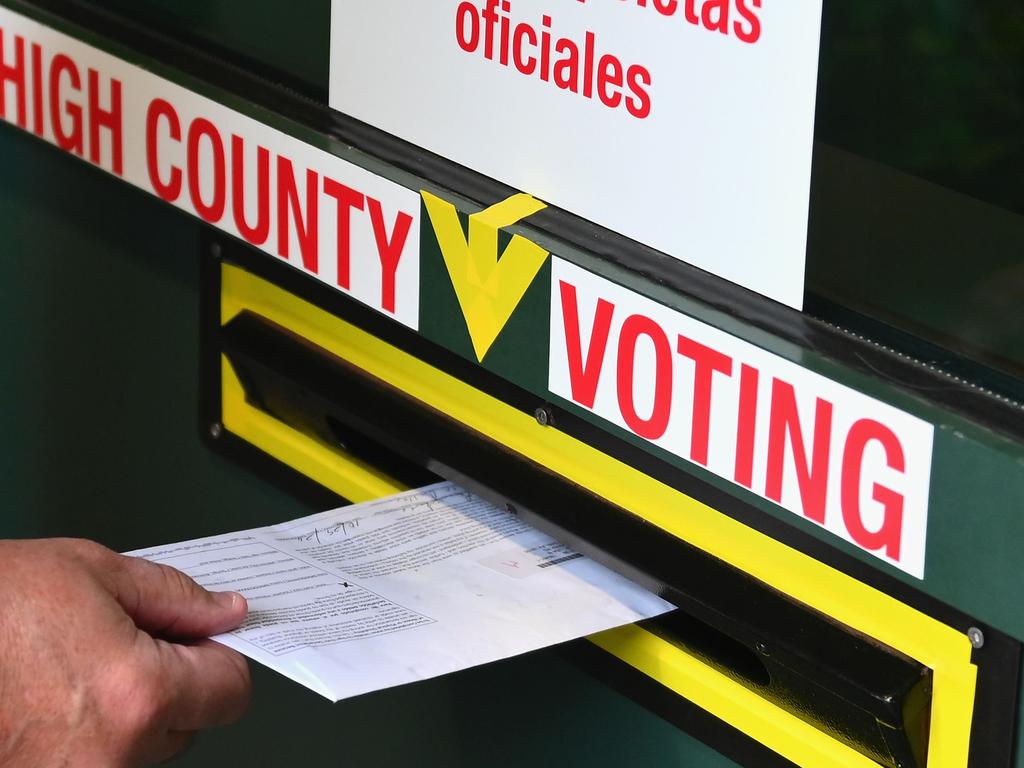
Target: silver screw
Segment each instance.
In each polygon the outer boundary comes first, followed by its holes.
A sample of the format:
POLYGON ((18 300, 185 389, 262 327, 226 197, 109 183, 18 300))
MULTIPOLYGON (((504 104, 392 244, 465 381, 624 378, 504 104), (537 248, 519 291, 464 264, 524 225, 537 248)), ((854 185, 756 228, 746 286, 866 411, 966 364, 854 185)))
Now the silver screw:
POLYGON ((967 635, 974 649, 981 649, 985 643, 985 637, 983 632, 980 628, 972 627, 967 630, 967 635))
POLYGON ((770 652, 767 646, 764 642, 760 641, 756 643, 756 648, 759 653, 764 656, 770 656, 770 652))
POLYGON ((222 424, 218 422, 214 422, 214 423, 210 425, 209 432, 210 436, 214 439, 219 439, 223 433, 223 428, 222 424))
POLYGON ((210 245, 210 254, 214 259, 221 260, 223 253, 222 247, 219 243, 215 242, 210 245))
POLYGON ((536 409, 535 413, 535 417, 539 425, 546 427, 553 425, 553 415, 548 407, 544 406, 536 409))

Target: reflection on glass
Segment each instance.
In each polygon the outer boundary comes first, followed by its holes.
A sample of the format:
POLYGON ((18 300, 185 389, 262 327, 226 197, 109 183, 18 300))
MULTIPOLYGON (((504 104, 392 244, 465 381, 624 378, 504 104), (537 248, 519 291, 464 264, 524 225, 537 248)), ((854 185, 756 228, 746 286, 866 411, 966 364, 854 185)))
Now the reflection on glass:
POLYGON ((850 309, 1017 376, 1024 376, 1024 320, 1019 319, 1024 293, 1024 9, 1018 0, 825 0, 808 267, 809 310, 852 323, 850 309))

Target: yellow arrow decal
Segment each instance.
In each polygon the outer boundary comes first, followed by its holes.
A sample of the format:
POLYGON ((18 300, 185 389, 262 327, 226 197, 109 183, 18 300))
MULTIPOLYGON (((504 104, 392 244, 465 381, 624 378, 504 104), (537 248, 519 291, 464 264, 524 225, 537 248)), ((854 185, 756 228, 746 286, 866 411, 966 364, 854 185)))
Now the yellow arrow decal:
POLYGON ((518 194, 469 217, 469 238, 465 236, 455 206, 424 190, 422 196, 468 327, 478 361, 482 361, 508 321, 548 257, 548 252, 534 243, 518 235, 514 236, 504 252, 498 258, 498 231, 544 209, 547 205, 526 194, 518 194))

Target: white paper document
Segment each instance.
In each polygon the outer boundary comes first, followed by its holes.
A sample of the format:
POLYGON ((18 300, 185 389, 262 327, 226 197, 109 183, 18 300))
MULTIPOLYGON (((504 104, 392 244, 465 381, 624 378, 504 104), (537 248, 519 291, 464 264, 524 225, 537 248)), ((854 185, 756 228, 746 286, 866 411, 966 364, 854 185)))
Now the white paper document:
POLYGON ((517 517, 482 500, 451 483, 442 483, 385 499, 354 505, 278 525, 132 552, 136 556, 178 567, 211 591, 237 590, 249 600, 250 614, 239 630, 214 638, 334 701, 499 660, 662 614, 672 609, 671 604, 521 522, 517 517))

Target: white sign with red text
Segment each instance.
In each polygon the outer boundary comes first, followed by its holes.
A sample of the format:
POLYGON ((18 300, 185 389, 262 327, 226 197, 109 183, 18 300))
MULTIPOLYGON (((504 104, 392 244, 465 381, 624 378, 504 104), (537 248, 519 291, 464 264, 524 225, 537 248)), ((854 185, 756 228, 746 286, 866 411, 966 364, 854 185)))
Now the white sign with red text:
POLYGON ((934 429, 930 424, 557 258, 553 261, 549 387, 551 392, 584 408, 620 428, 782 506, 920 579, 924 576, 929 487, 934 429))
POLYGON ((703 269, 796 308, 802 308, 815 100, 822 0, 388 0, 332 0, 330 107, 703 269))
POLYGON ((419 327, 419 198, 418 194, 106 53, 9 10, 0 7, 0 117, 247 242, 410 327, 419 327))

